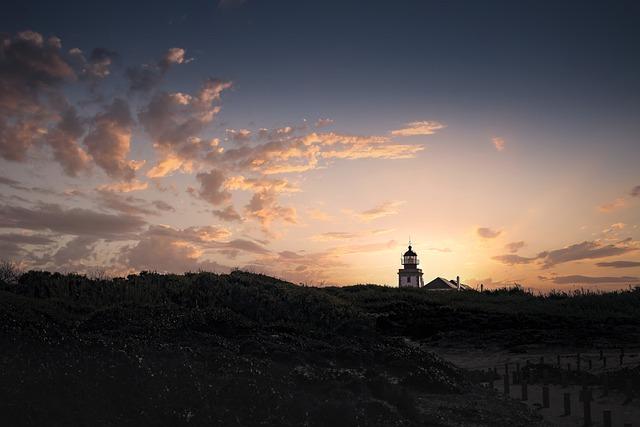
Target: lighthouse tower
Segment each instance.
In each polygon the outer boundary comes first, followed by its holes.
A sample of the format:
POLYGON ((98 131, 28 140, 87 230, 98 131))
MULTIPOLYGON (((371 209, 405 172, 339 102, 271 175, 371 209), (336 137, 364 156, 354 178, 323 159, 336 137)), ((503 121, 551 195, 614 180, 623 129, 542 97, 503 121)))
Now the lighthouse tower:
POLYGON ((416 253, 412 249, 411 242, 409 242, 408 249, 401 258, 401 263, 404 267, 398 270, 399 282, 399 287, 420 287, 424 286, 422 269, 417 268, 419 261, 416 253))

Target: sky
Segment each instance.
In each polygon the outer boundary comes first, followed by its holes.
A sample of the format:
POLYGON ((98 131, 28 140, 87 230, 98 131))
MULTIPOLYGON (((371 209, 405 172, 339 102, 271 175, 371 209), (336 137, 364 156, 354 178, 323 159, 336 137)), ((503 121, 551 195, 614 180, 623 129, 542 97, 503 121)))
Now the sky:
POLYGON ((0 16, 0 258, 30 269, 122 275, 143 270, 163 272, 250 270, 309 285, 384 284, 396 286, 400 257, 410 239, 426 278, 461 276, 462 283, 489 288, 517 284, 536 289, 617 289, 640 283, 640 4, 633 1, 356 1, 242 0, 67 2, 6 1, 0 16))

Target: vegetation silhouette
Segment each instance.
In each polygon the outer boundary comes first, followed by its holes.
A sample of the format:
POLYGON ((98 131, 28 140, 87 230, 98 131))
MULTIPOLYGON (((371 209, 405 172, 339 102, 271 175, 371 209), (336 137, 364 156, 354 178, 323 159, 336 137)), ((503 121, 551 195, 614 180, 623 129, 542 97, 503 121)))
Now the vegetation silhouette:
POLYGON ((424 346, 466 339, 470 346, 502 346, 513 349, 532 339, 551 344, 559 340, 601 343, 605 337, 611 345, 637 338, 640 324, 640 291, 636 289, 609 294, 559 293, 542 296, 516 289, 482 292, 428 292, 418 289, 401 289, 370 285, 320 288, 298 286, 268 276, 238 271, 226 274, 202 272, 180 275, 143 272, 122 279, 35 271, 20 273, 6 263, 0 271, 0 417, 9 425, 277 425, 281 426, 376 425, 460 425, 472 421, 479 425, 537 425, 539 419, 516 402, 504 402, 493 393, 473 383, 469 375, 430 353, 424 346))

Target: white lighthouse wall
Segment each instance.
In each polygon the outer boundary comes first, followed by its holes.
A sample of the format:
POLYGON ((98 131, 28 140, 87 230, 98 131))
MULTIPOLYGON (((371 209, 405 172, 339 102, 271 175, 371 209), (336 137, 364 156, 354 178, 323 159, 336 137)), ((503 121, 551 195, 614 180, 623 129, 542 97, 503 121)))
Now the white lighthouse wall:
POLYGON ((402 287, 419 287, 421 286, 420 279, 420 275, 418 274, 412 274, 408 275, 400 275, 399 278, 399 286, 402 287))

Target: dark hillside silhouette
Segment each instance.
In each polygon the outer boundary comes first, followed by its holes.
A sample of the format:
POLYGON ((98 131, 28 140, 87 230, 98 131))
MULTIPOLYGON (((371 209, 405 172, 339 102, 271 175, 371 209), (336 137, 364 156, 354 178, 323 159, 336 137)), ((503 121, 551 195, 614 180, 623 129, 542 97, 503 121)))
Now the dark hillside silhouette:
POLYGON ((552 341, 573 336, 618 339, 614 329, 638 334, 640 291, 601 295, 555 295, 544 298, 517 291, 426 293, 416 289, 394 289, 371 285, 340 288, 304 288, 266 276, 237 271, 230 274, 190 273, 183 275, 163 275, 147 272, 116 279, 90 279, 81 275, 30 271, 21 275, 7 276, 0 284, 0 341, 3 353, 0 392, 1 415, 12 425, 111 425, 159 424, 171 425, 456 425, 480 414, 486 425, 536 425, 536 418, 515 402, 507 404, 473 383, 467 374, 425 350, 422 344, 457 339, 480 343, 489 339, 494 345, 515 346, 524 328, 538 339, 552 341))

